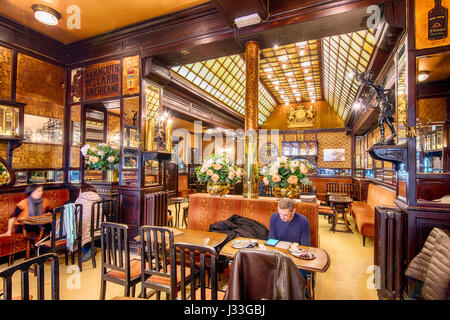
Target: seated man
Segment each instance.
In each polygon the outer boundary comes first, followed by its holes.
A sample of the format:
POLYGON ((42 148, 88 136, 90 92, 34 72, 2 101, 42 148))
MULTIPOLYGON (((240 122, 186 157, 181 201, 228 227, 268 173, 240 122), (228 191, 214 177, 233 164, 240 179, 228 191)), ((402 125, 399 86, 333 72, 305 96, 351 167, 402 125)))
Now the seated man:
MULTIPOLYGON (((277 239, 281 241, 294 242, 304 246, 310 246, 310 231, 308 218, 299 213, 295 212, 294 201, 288 198, 284 198, 279 201, 278 207, 278 211, 271 216, 269 230, 269 239, 277 239)), ((307 279, 307 272, 301 269, 299 269, 302 275, 307 279)), ((304 296, 307 296, 306 291, 304 296)))
POLYGON ((304 246, 310 246, 310 232, 308 219, 300 213, 295 212, 294 202, 290 199, 284 198, 279 201, 278 207, 278 211, 271 216, 269 231, 269 239, 277 239, 281 241, 294 242, 304 246))

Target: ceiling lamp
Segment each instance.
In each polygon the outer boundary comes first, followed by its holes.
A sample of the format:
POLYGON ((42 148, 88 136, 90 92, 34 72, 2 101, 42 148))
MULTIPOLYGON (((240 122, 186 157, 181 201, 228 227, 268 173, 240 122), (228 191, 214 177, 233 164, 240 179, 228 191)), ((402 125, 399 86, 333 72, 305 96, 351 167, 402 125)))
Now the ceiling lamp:
POLYGON ((248 26, 257 24, 261 22, 262 21, 260 16, 256 13, 253 14, 241 17, 239 17, 234 20, 235 24, 238 28, 242 28, 248 26))
POLYGON ((45 5, 39 4, 33 4, 31 8, 34 12, 34 17, 40 22, 47 25, 51 25, 53 26, 58 24, 58 20, 61 19, 61 14, 57 11, 56 10, 45 5))
POLYGON ((427 71, 423 71, 419 72, 418 78, 419 82, 421 82, 427 80, 429 77, 429 73, 431 72, 427 71))
POLYGON ((304 47, 308 44, 305 40, 305 42, 302 42, 296 43, 297 48, 298 47, 304 47))

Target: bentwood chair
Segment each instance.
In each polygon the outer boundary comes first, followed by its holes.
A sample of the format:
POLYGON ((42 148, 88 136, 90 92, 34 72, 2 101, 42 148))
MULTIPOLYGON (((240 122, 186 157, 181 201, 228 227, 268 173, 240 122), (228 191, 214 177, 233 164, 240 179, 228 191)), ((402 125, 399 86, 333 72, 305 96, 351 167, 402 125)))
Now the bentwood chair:
MULTIPOLYGON (((181 300, 186 300, 188 297, 191 300, 222 300, 226 292, 218 291, 218 254, 215 249, 211 247, 181 243, 174 243, 171 247, 170 253, 172 261, 176 260, 177 252, 181 252, 179 261, 179 265, 171 264, 171 288, 172 292, 177 292, 177 288, 180 287, 181 300), (187 294, 188 288, 190 295, 187 294)), ((172 297, 173 300, 177 299, 177 294, 173 294, 172 297)))
POLYGON ((45 300, 45 274, 44 270, 46 262, 50 260, 51 264, 50 268, 51 284, 51 300, 59 300, 59 292, 60 288, 59 283, 59 260, 57 254, 53 253, 46 254, 29 259, 19 264, 10 267, 0 273, 0 276, 3 280, 3 291, 4 289, 3 298, 5 300, 30 300, 34 298, 30 293, 29 276, 29 272, 32 266, 37 265, 37 300, 45 300), (13 276, 17 270, 21 272, 21 297, 13 297, 12 289, 13 281, 13 276))
POLYGON ((156 298, 160 300, 162 291, 166 294, 166 299, 169 300, 176 294, 176 290, 171 287, 171 266, 176 266, 176 272, 179 272, 176 259, 172 259, 168 249, 172 246, 174 237, 173 232, 171 229, 165 227, 149 226, 142 226, 140 229, 140 241, 141 263, 141 297, 146 297, 146 289, 148 288, 153 290, 152 294, 156 293, 156 298))
MULTIPOLYGON (((38 248, 38 256, 41 249, 42 249, 48 252, 56 253, 64 251, 65 255, 65 264, 68 265, 68 254, 66 224, 71 223, 65 220, 69 217, 64 213, 67 208, 65 205, 54 208, 52 211, 52 229, 49 237, 43 239, 34 245, 38 248)), ((78 265, 80 272, 82 271, 81 250, 82 222, 82 204, 72 204, 74 207, 74 222, 75 232, 74 245, 77 244, 78 260, 78 265)), ((75 247, 71 255, 72 264, 74 264, 74 255, 75 247)))
POLYGON ((141 281, 141 263, 139 259, 130 260, 130 254, 128 238, 128 226, 123 224, 102 222, 100 227, 101 237, 101 266, 102 270, 101 279, 101 288, 100 299, 105 301, 107 281, 115 283, 124 286, 124 295, 128 297, 130 294, 130 287, 132 290, 132 295, 134 298, 135 292, 135 286, 141 281))
POLYGON ((95 245, 95 241, 98 241, 100 238, 100 231, 101 223, 106 222, 111 222, 115 223, 118 222, 118 200, 102 200, 93 203, 91 209, 90 238, 91 236, 91 259, 93 268, 96 268, 96 264, 95 253, 96 250, 95 245))

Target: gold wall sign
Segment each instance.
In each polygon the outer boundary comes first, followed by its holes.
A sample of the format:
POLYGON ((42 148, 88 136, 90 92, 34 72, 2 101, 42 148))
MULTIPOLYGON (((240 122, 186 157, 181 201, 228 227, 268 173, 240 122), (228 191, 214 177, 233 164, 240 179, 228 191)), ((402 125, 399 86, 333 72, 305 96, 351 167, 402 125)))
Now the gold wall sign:
POLYGON ((135 56, 127 57, 123 59, 123 94, 126 95, 136 94, 140 92, 139 78, 140 68, 140 55, 135 56))
POLYGON ((82 85, 81 81, 82 77, 82 72, 81 68, 77 68, 79 69, 73 69, 71 72, 71 101, 74 102, 79 102, 81 99, 82 85))
POLYGON ((450 6, 450 0, 415 0, 415 22, 416 44, 416 49, 421 49, 445 46, 450 44, 450 39, 448 36, 448 9, 450 6))
POLYGON ((316 113, 312 105, 308 108, 304 105, 300 105, 295 107, 291 107, 289 112, 287 124, 288 128, 311 127, 313 126, 316 118, 316 113))
POLYGON ((120 59, 108 62, 96 64, 86 67, 84 73, 84 99, 89 100, 112 97, 121 95, 121 74, 120 59))

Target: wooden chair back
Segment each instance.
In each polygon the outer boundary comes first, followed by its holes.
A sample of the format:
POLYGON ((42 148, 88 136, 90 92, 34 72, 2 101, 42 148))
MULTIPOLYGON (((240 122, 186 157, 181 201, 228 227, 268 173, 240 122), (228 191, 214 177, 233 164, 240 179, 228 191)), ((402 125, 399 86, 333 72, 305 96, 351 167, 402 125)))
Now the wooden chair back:
POLYGON ((50 253, 42 255, 26 260, 19 264, 10 267, 0 273, 0 276, 3 280, 3 289, 4 291, 3 300, 13 300, 12 287, 12 279, 15 272, 20 271, 21 273, 21 300, 29 300, 30 296, 29 273, 30 269, 33 265, 37 265, 37 300, 45 300, 45 288, 44 265, 49 259, 51 262, 51 268, 50 272, 51 276, 51 300, 59 300, 59 292, 60 288, 59 283, 59 260, 57 254, 53 253, 50 253))
POLYGON ((273 195, 272 191, 272 187, 270 186, 271 185, 267 186, 262 182, 260 182, 259 189, 259 195, 265 197, 272 197, 273 195))
POLYGON ((102 269, 103 271, 102 276, 106 274, 108 268, 117 271, 125 273, 125 279, 128 283, 130 279, 130 255, 128 237, 128 227, 127 225, 110 222, 103 222, 100 227, 101 233, 101 255, 102 269))
POLYGON ((346 184, 341 184, 341 192, 344 193, 348 194, 349 196, 353 198, 354 192, 354 187, 352 183, 344 183, 346 184))
POLYGON ((301 184, 301 192, 304 194, 316 194, 316 189, 311 185, 307 185, 301 184))
POLYGON ((141 275, 142 291, 146 288, 150 288, 154 290, 166 292, 170 294, 171 290, 170 286, 166 286, 162 284, 152 282, 151 276, 157 276, 170 279, 170 269, 169 265, 176 265, 176 260, 171 260, 168 250, 173 243, 174 236, 172 230, 166 227, 150 226, 142 226, 140 229, 140 241, 141 263, 141 275), (150 277, 147 281, 145 280, 150 277))
MULTIPOLYGON (((64 215, 65 205, 54 208, 52 211, 52 222, 51 239, 50 237, 51 243, 51 252, 55 252, 57 248, 56 243, 57 241, 66 239, 67 235, 65 228, 65 213, 64 215)), ((74 212, 76 224, 76 239, 80 240, 82 233, 82 204, 74 204, 75 208, 74 212)), ((79 248, 81 245, 79 242, 79 248)))
MULTIPOLYGON (((187 286, 190 290, 190 300, 206 300, 209 295, 211 300, 218 300, 218 278, 217 273, 218 255, 215 249, 211 247, 181 243, 174 243, 171 247, 170 253, 172 262, 176 260, 177 252, 185 252, 179 255, 180 260, 179 263, 181 270, 178 275, 176 264, 171 264, 171 284, 172 292, 176 292, 177 286, 180 286, 181 299, 186 301, 187 295, 187 286), (210 288, 207 288, 207 274, 210 274, 210 288), (196 292, 200 287, 200 295, 198 298, 196 292), (186 272, 189 267, 190 273, 186 272), (180 275, 180 279, 176 278, 180 275), (207 290, 209 294, 207 296, 207 290)), ((176 294, 172 294, 172 299, 177 299, 176 294)))
MULTIPOLYGON (((97 234, 100 232, 101 224, 107 222, 117 223, 119 220, 118 214, 119 210, 118 201, 116 200, 102 200, 93 203, 91 207, 91 221, 90 226, 91 246, 91 250, 95 250, 95 241, 99 239, 100 235, 97 234)), ((91 259, 93 267, 96 268, 96 262, 95 255, 93 252, 91 255, 91 259)))
POLYGON ((339 184, 337 183, 326 183, 326 193, 338 193, 339 191, 339 184))

